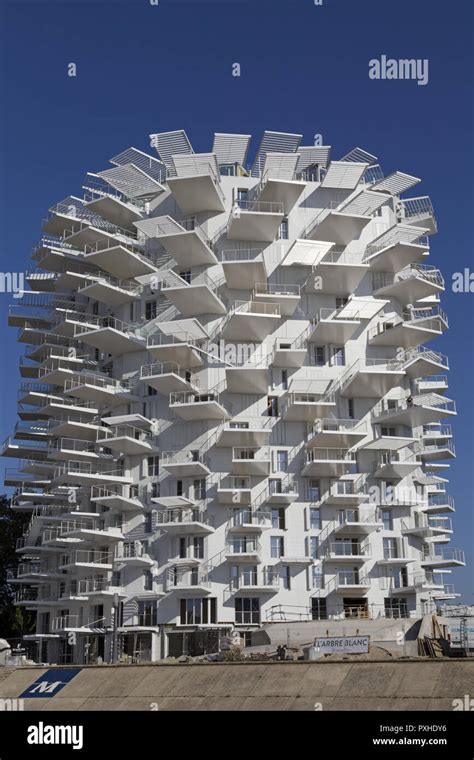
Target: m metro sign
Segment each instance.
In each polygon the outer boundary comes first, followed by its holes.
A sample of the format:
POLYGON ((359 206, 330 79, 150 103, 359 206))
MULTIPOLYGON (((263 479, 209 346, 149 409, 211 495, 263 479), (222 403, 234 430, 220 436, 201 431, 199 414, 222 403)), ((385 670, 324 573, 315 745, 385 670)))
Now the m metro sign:
POLYGON ((370 644, 370 636, 345 636, 341 637, 328 637, 316 638, 314 642, 314 646, 321 654, 338 653, 368 653, 370 644))
POLYGON ((81 668, 53 668, 48 670, 42 675, 21 694, 19 698, 49 698, 53 697, 62 689, 80 672, 81 668))

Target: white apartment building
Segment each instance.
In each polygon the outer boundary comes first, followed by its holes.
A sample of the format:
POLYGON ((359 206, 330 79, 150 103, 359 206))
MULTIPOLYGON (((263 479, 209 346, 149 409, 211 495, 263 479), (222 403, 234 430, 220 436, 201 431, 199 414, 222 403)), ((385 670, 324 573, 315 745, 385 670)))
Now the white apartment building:
POLYGON ((5 472, 5 485, 15 487, 12 508, 31 518, 19 545, 16 603, 37 612, 36 642, 39 662, 80 663, 129 659, 155 660, 173 653, 215 651, 219 637, 238 631, 247 642, 263 623, 285 620, 419 617, 440 601, 456 597, 448 578, 452 568, 464 564, 463 552, 449 547, 454 507, 445 475, 454 452, 450 422, 457 409, 447 394, 448 359, 430 346, 449 326, 439 302, 445 285, 440 271, 428 263, 430 235, 437 229, 429 197, 402 197, 421 181, 398 170, 384 175, 376 157, 358 147, 334 161, 329 146, 303 146, 301 135, 265 131, 252 161, 248 161, 250 135, 215 133, 210 153, 195 153, 184 130, 151 135, 154 157, 131 147, 110 160, 111 167, 85 176, 83 197, 71 196, 50 208, 27 280, 30 290, 11 307, 9 319, 26 349, 20 363, 19 420, 2 453, 19 461, 5 472))

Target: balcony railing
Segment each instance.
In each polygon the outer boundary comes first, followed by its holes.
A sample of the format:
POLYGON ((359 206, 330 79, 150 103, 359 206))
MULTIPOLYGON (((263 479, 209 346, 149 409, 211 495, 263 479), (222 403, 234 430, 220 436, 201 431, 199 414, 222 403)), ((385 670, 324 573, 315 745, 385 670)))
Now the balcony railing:
POLYGON ((454 562, 465 564, 465 555, 463 550, 452 548, 440 548, 438 551, 424 554, 422 558, 423 562, 431 561, 454 562))
POLYGON ((226 545, 226 550, 228 554, 240 555, 243 554, 261 554, 261 545, 259 540, 251 538, 241 539, 236 538, 229 541, 226 545))
POLYGON ((235 199, 232 211, 232 216, 238 216, 239 212, 256 213, 271 213, 284 215, 283 202, 263 201, 235 199))
POLYGON ((375 418, 381 417, 392 412, 397 412, 416 407, 429 407, 438 409, 442 411, 455 413, 456 409, 455 402, 437 394, 426 394, 413 397, 410 403, 408 399, 388 400, 380 402, 372 408, 372 417, 375 418))
POLYGON ((156 514, 156 522, 157 526, 165 524, 170 524, 183 525, 196 522, 201 524, 208 525, 210 522, 207 511, 202 509, 169 509, 169 510, 158 512, 156 514))
POLYGON ((274 588, 278 588, 280 584, 280 578, 278 573, 270 570, 259 572, 252 570, 242 570, 237 577, 232 578, 229 588, 230 591, 236 591, 247 587, 258 586, 274 588))
POLYGON ((221 263, 228 263, 247 262, 259 260, 263 260, 263 249, 254 249, 248 248, 246 249, 224 249, 220 252, 219 256, 221 263))
POLYGON ((347 449, 335 448, 314 448, 306 452, 306 463, 325 461, 355 462, 356 460, 355 452, 348 452, 347 449))
POLYGON ((357 557, 362 556, 368 559, 371 555, 370 547, 367 545, 353 543, 351 539, 347 541, 340 541, 329 544, 326 549, 326 557, 330 557, 332 555, 338 557, 357 557))
POLYGON ((280 305, 268 302, 258 301, 246 301, 236 300, 234 306, 233 313, 238 314, 261 315, 274 316, 281 317, 280 309, 280 305))
POLYGON ((271 517, 271 512, 264 512, 259 510, 249 509, 236 509, 228 522, 229 529, 250 526, 264 527, 270 525, 271 517))
POLYGON ((368 426, 366 422, 360 420, 350 419, 327 418, 323 418, 316 421, 314 425, 309 427, 306 442, 308 442, 317 435, 324 432, 356 432, 365 435, 368 431, 368 426))

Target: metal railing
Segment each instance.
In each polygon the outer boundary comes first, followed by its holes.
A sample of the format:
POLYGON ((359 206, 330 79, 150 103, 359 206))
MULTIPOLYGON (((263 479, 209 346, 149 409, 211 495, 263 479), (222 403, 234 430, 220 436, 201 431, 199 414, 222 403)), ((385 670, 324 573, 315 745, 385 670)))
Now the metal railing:
POLYGON ((291 296, 300 297, 301 291, 301 286, 297 284, 283 284, 263 282, 257 282, 255 285, 252 296, 259 295, 291 296))
POLYGON ((238 314, 249 314, 274 316, 281 317, 281 309, 280 304, 276 304, 268 302, 258 301, 246 301, 236 300, 234 303, 234 307, 231 313, 238 314))
POLYGON ((270 449, 267 447, 233 447, 232 452, 232 458, 233 462, 263 462, 270 461, 270 449))
POLYGON ((452 548, 441 548, 432 554, 427 553, 422 556, 422 562, 453 562, 465 564, 465 555, 463 550, 452 548))
POLYGON ((243 528, 249 526, 266 527, 270 527, 271 523, 271 512, 266 512, 249 508, 250 509, 235 509, 227 524, 228 530, 243 528))
POLYGON ((261 260, 263 263, 263 249, 258 249, 248 248, 246 249, 225 249, 221 250, 218 257, 222 264, 261 260))
POLYGON ((237 217, 240 212, 261 213, 272 213, 282 215, 284 214, 283 202, 268 201, 248 200, 235 198, 231 212, 231 216, 237 217))
POLYGON ((193 523, 199 523, 205 525, 210 525, 210 520, 207 513, 207 510, 197 508, 195 509, 169 509, 156 513, 156 522, 157 526, 175 524, 177 525, 193 523))
POLYGON ((421 407, 423 406, 438 409, 443 412, 456 412, 455 402, 440 395, 436 394, 425 394, 412 397, 410 402, 408 398, 395 400, 385 400, 380 402, 373 407, 371 414, 373 418, 377 418, 394 413, 415 407, 421 407))
POLYGON ((226 544, 226 550, 227 554, 237 555, 246 554, 261 554, 261 544, 259 540, 255 538, 231 538, 226 544))
POLYGON ((228 588, 231 593, 247 587, 265 587, 278 588, 280 584, 280 578, 278 572, 270 570, 256 571, 252 569, 242 570, 236 577, 232 578, 228 588))
POLYGON ((314 448, 306 452, 306 463, 328 461, 338 461, 351 463, 356 461, 356 457, 354 452, 350 452, 346 449, 338 448, 314 448))
POLYGON ((332 542, 326 547, 325 557, 329 558, 334 557, 358 557, 362 556, 367 559, 371 557, 370 546, 362 543, 357 544, 351 540, 342 541, 332 542))
POLYGON ((191 465, 197 463, 205 465, 207 460, 204 454, 200 450, 196 449, 197 450, 181 450, 163 451, 160 456, 162 466, 165 467, 168 465, 191 465))
POLYGON ((308 430, 306 440, 307 443, 319 434, 325 432, 355 432, 366 435, 368 431, 368 423, 365 421, 354 419, 323 418, 316 421, 312 426, 308 426, 308 430))

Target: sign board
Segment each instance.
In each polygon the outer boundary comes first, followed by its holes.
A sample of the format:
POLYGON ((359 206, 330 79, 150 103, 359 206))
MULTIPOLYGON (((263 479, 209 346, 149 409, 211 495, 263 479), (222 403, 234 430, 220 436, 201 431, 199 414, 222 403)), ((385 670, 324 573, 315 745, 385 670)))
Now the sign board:
POLYGON ((78 674, 82 668, 52 668, 42 675, 21 694, 19 698, 49 698, 53 697, 78 674))
POLYGON ((314 647, 324 654, 335 653, 368 653, 370 644, 370 636, 345 636, 341 637, 328 637, 316 638, 314 642, 314 647))

